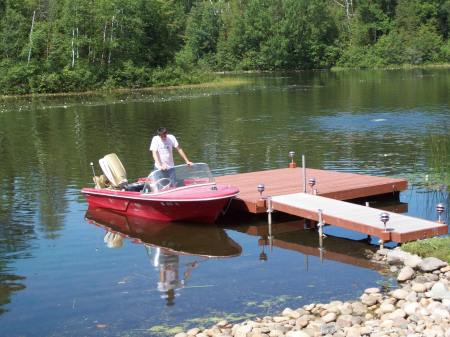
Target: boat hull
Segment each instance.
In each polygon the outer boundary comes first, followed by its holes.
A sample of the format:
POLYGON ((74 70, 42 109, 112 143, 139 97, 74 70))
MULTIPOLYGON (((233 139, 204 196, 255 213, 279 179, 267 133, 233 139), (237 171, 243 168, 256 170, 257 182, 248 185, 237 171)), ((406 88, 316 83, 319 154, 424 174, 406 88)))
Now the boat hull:
MULTIPOLYGON (((171 222, 178 221, 202 223, 214 223, 219 215, 226 207, 233 197, 237 195, 238 190, 230 187, 211 191, 206 194, 200 192, 200 196, 196 198, 189 196, 189 193, 171 195, 170 193, 161 194, 160 196, 145 195, 135 192, 114 191, 93 189, 83 189, 82 191, 86 196, 90 209, 97 208, 109 209, 129 216, 134 216, 154 220, 171 222)), ((191 193, 196 191, 192 190, 191 193)))

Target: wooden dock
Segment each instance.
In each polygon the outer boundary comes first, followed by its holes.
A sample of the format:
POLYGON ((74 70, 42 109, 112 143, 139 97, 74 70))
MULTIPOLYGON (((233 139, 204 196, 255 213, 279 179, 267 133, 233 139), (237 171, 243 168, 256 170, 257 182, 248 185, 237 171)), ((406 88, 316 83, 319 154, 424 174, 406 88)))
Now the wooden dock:
POLYGON ((323 222, 347 229, 357 231, 372 236, 376 236, 385 241, 392 241, 400 243, 445 234, 448 232, 448 226, 445 224, 425 220, 369 207, 309 194, 301 193, 289 194, 291 195, 276 196, 272 198, 274 210, 280 211, 316 221, 319 221, 318 209, 322 210, 323 222), (380 214, 383 212, 389 214, 389 220, 386 224, 386 230, 380 219, 380 214))
POLYGON ((247 173, 216 177, 217 183, 233 185, 239 187, 240 193, 238 197, 232 204, 233 209, 257 214, 267 212, 266 196, 272 197, 274 210, 313 220, 318 221, 318 209, 322 209, 325 223, 352 230, 369 235, 376 236, 385 241, 394 241, 400 243, 444 234, 448 233, 448 225, 388 212, 390 219, 387 224, 386 232, 379 216, 382 210, 347 202, 343 200, 361 200, 377 196, 398 196, 399 192, 407 189, 407 180, 401 179, 379 177, 350 173, 345 173, 313 169, 306 169, 306 182, 314 176, 316 183, 314 187, 316 195, 312 194, 311 186, 306 186, 307 193, 301 193, 304 188, 304 180, 301 168, 286 168, 280 169, 247 173), (265 190, 261 196, 256 187, 260 184, 264 184, 265 190))
MULTIPOLYGON (((236 209, 253 213, 265 213, 267 208, 257 189, 258 184, 265 184, 265 190, 262 195, 265 196, 276 196, 302 192, 303 190, 303 177, 301 168, 285 168, 279 169, 246 173, 215 177, 217 183, 237 186, 241 190, 238 199, 233 202, 236 209)), ((315 189, 318 195, 338 200, 351 200, 371 197, 380 195, 389 194, 394 195, 407 189, 407 181, 403 179, 399 179, 384 177, 379 177, 350 173, 338 172, 308 168, 306 171, 307 180, 314 177, 316 181, 315 189)), ((307 192, 311 192, 310 186, 307 186, 307 192)))

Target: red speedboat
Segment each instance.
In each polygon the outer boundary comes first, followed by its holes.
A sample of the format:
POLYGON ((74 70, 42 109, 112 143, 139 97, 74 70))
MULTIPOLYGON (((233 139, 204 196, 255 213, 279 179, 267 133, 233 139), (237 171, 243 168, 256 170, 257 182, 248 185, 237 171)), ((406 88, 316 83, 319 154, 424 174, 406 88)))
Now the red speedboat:
POLYGON ((190 166, 186 165, 176 166, 170 170, 155 170, 146 178, 140 178, 137 182, 129 183, 126 177, 126 172, 121 162, 115 154, 110 154, 99 160, 104 175, 94 177, 95 188, 83 188, 82 191, 86 196, 90 209, 97 208, 107 209, 127 215, 140 217, 160 221, 182 221, 206 223, 213 223, 240 191, 235 187, 216 184, 207 164, 197 163, 190 166))

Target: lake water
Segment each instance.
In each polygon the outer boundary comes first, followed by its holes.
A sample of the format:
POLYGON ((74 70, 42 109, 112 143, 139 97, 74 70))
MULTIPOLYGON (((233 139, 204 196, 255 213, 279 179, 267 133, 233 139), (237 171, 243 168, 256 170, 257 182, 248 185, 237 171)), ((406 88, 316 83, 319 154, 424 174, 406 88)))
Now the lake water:
MULTIPOLYGON (((165 336, 195 326, 209 326, 219 319, 237 320, 276 313, 286 307, 296 308, 308 303, 357 298, 366 287, 388 285, 393 281, 374 270, 365 257, 365 251, 376 248, 363 241, 364 236, 328 226, 324 258, 320 259, 316 232, 303 229, 301 221, 278 220, 274 246, 268 247, 265 217, 221 222, 219 226, 203 227, 193 224, 155 225, 149 233, 134 236, 132 228, 140 225, 110 214, 86 214, 87 205, 79 189, 92 183, 90 163, 111 152, 116 152, 126 167, 129 177, 146 176, 153 165, 147 146, 157 127, 165 126, 175 134, 192 162, 208 162, 215 175, 287 167, 289 151, 306 154, 308 167, 407 178, 410 188, 399 197, 407 205, 408 214, 432 220, 437 219, 436 204, 442 202, 449 210, 450 160, 450 70, 411 70, 405 71, 329 72, 307 72, 242 76, 247 82, 233 88, 168 90, 107 95, 9 99, 0 104, 0 336, 165 336), (109 221, 116 224, 112 233, 106 226, 109 221), (170 286, 164 283, 164 276, 174 280, 170 286), (128 229, 128 238, 117 234, 128 229)), ((448 211, 443 215, 448 224, 448 211)))

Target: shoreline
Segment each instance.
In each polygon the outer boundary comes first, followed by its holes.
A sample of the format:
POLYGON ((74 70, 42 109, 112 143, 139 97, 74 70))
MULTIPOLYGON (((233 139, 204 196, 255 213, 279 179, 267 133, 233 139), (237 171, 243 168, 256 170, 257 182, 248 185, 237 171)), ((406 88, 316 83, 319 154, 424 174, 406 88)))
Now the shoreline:
POLYGON ((136 88, 118 88, 107 90, 100 90, 102 89, 76 92, 45 93, 43 93, 16 95, 0 95, 0 100, 12 100, 26 98, 44 98, 63 97, 86 96, 102 96, 128 93, 151 92, 160 92, 172 90, 179 90, 209 88, 221 88, 248 84, 249 82, 243 79, 222 78, 218 80, 196 84, 187 84, 179 85, 136 88))
POLYGON ((362 295, 357 299, 344 302, 340 301, 333 301, 326 304, 320 303, 312 303, 296 309, 286 308, 277 316, 260 317, 235 324, 222 320, 208 329, 194 328, 175 334, 174 337, 329 337, 401 337, 450 337, 450 265, 446 262, 433 257, 422 258, 416 255, 403 251, 398 247, 394 249, 380 249, 373 255, 372 260, 380 263, 396 276, 397 286, 391 289, 371 288, 365 289, 362 295))
MULTIPOLYGON (((223 87, 247 84, 250 82, 243 79, 219 78, 215 80, 196 84, 188 84, 161 86, 134 88, 93 89, 93 90, 51 93, 37 93, 10 95, 0 95, 0 100, 8 100, 24 98, 56 97, 73 96, 89 96, 93 95, 102 96, 112 94, 119 94, 135 92, 155 92, 168 90, 206 88, 223 87)), ((407 65, 389 66, 369 68, 345 67, 336 66, 325 69, 298 69, 271 71, 256 70, 224 71, 211 72, 211 74, 222 76, 223 75, 235 76, 238 75, 264 73, 296 73, 308 71, 328 71, 332 72, 351 71, 384 71, 401 70, 424 69, 450 69, 450 63, 442 64, 414 65, 407 65)))

